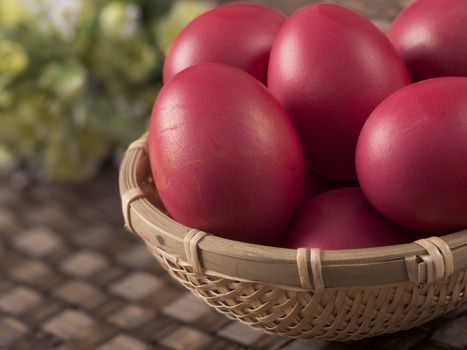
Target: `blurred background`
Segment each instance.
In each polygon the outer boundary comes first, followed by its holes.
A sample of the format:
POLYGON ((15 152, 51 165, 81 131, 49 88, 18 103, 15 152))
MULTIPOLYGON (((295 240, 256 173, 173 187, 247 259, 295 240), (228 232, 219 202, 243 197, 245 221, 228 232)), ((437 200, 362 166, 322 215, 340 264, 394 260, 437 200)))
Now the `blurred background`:
MULTIPOLYGON (((92 350, 222 350, 259 349, 309 350, 326 349, 465 349, 467 345, 467 304, 447 316, 406 332, 349 343, 332 343, 289 339, 263 334, 219 314, 175 283, 147 252, 142 242, 124 231, 117 182, 119 161, 127 145, 142 134, 146 128, 152 104, 161 86, 161 69, 165 53, 178 32, 193 18, 222 1, 168 0, 0 0, 0 349, 17 350, 92 350)), ((333 0, 338 3, 365 15, 385 32, 396 15, 413 0, 333 0)), ((318 1, 296 0, 261 0, 289 14, 305 4, 318 1)))
POLYGON ((173 39, 188 21, 214 5, 209 1, 77 0, 0 0, 0 167, 4 173, 17 169, 26 169, 32 175, 41 179, 62 182, 81 182, 95 176, 103 163, 118 158, 127 144, 141 134, 146 126, 150 107, 160 87, 161 67, 166 50, 173 39))
MULTIPOLYGON (((15 184, 21 186, 32 178, 47 181, 75 183, 85 181, 95 176, 104 163, 117 163, 126 145, 140 135, 146 127, 151 105, 161 85, 161 66, 170 43, 184 26, 194 17, 217 4, 213 1, 163 0, 0 0, 0 173, 12 175, 15 184)), ((380 0, 366 1, 372 6, 365 6, 365 1, 339 0, 334 2, 344 4, 371 18, 384 30, 400 8, 411 1, 388 1, 380 0)), ((287 1, 275 0, 257 1, 273 6, 288 14, 310 1, 302 0, 287 1)))

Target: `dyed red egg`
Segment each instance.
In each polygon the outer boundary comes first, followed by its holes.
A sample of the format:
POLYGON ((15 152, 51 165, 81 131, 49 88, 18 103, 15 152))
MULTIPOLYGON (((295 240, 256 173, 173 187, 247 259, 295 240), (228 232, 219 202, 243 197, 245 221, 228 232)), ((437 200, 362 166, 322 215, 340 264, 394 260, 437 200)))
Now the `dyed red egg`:
POLYGON ((284 22, 286 17, 276 10, 257 4, 238 3, 224 5, 209 11, 192 21, 179 35, 169 50, 163 68, 163 79, 166 84, 173 76, 184 69, 197 64, 207 62, 215 62, 233 65, 249 73, 266 84, 268 63, 271 46, 278 31, 284 22))
POLYGON ((303 151, 297 134, 290 119, 278 101, 267 91, 266 87, 250 75, 235 67, 214 63, 207 63, 188 68, 179 74, 163 87, 154 105, 149 130, 149 149, 152 172, 161 198, 171 216, 182 224, 235 240, 259 243, 272 242, 291 220, 300 202, 303 191, 305 174, 303 151))
POLYGON ((284 246, 288 248, 299 248, 303 247, 333 250, 338 249, 344 249, 365 248, 406 243, 411 242, 418 239, 417 235, 410 231, 397 226, 386 219, 373 208, 367 200, 360 189, 356 187, 338 189, 321 194, 308 200, 302 208, 285 239, 284 246))
POLYGON ((467 78, 459 77, 446 77, 426 80, 402 89, 385 100, 372 114, 363 128, 357 145, 356 164, 360 185, 371 203, 386 217, 403 226, 417 230, 440 234, 458 230, 467 227, 467 78))
POLYGON ((375 107, 389 94, 410 83, 409 75, 402 60, 384 34, 368 20, 342 7, 328 4, 318 4, 304 7, 289 18, 279 32, 271 50, 268 79, 268 86, 289 113, 301 138, 308 167, 322 176, 341 181, 356 181, 354 160, 356 143, 362 126, 375 107))
POLYGON ((435 77, 450 76, 467 76, 467 0, 419 0, 402 12, 395 20, 389 30, 388 36, 406 63, 414 80, 421 80, 435 77))

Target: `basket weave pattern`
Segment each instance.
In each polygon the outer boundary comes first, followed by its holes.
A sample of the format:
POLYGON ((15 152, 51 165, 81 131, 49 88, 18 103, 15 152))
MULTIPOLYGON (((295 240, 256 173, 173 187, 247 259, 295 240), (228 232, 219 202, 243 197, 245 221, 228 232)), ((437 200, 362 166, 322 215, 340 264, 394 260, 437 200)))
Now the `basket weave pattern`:
POLYGON ((358 288, 341 288, 327 289, 322 293, 316 294, 312 291, 296 291, 262 283, 244 282, 202 274, 194 273, 191 265, 154 247, 148 247, 150 251, 173 278, 217 310, 231 319, 236 319, 251 326, 272 333, 297 338, 308 338, 332 340, 356 340, 367 337, 408 329, 424 323, 450 311, 466 300, 467 290, 467 274, 465 270, 456 273, 441 281, 420 286, 408 283, 389 286, 358 288))
POLYGON ((171 276, 222 314, 267 332, 290 337, 335 340, 351 340, 409 329, 449 312, 467 300, 467 230, 440 237, 430 237, 405 245, 346 251, 321 251, 317 248, 292 250, 252 245, 226 240, 205 232, 183 226, 169 218, 151 182, 145 136, 130 146, 123 160, 120 175, 120 187, 125 225, 129 231, 137 234, 144 240, 150 251, 171 276))

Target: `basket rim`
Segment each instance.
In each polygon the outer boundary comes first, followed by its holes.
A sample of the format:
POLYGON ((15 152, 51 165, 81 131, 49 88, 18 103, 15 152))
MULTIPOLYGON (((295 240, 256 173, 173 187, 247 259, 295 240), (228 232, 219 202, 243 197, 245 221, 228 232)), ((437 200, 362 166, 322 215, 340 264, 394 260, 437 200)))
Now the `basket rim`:
MULTIPOLYGON (((119 188, 124 212, 131 220, 132 231, 136 232, 152 249, 161 249, 185 261, 189 261, 184 245, 184 238, 191 229, 177 222, 164 213, 150 198, 158 193, 155 185, 148 186, 149 160, 147 152, 147 133, 129 147, 122 160, 119 173, 119 188), (124 194, 136 190, 138 194, 130 203, 123 199, 124 194)), ((415 243, 370 248, 339 250, 320 250, 322 274, 325 288, 331 288, 377 286, 413 282, 407 267, 407 258, 414 260, 417 275, 426 274, 428 269, 426 259, 421 258, 428 255, 427 250, 415 243)), ((297 268, 297 249, 280 248, 235 241, 209 234, 196 246, 206 274, 242 281, 260 282, 298 288, 303 288, 297 268)), ((467 229, 440 237, 446 242, 452 254, 454 272, 467 269, 467 229)))

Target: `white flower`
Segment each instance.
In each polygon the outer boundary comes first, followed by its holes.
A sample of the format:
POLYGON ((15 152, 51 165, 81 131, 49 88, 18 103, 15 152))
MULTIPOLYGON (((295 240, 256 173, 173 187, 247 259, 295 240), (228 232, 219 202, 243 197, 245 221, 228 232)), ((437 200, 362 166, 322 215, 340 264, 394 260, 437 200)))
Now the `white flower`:
POLYGON ((30 12, 33 15, 45 21, 65 40, 72 40, 75 35, 82 4, 82 0, 20 0, 23 4, 30 12))
POLYGON ((100 19, 100 27, 105 36, 116 37, 131 38, 137 31, 140 23, 141 15, 141 10, 137 5, 131 4, 125 4, 118 2, 110 2, 103 10, 100 19))
POLYGON ((54 1, 48 0, 20 0, 20 1, 26 9, 28 9, 31 14, 36 15, 41 15, 46 14, 50 4, 50 3, 54 1))
POLYGON ((55 28, 64 39, 68 40, 72 40, 75 36, 80 12, 82 4, 81 0, 57 0, 53 1, 50 1, 51 5, 50 10, 50 18, 52 23, 55 28))

